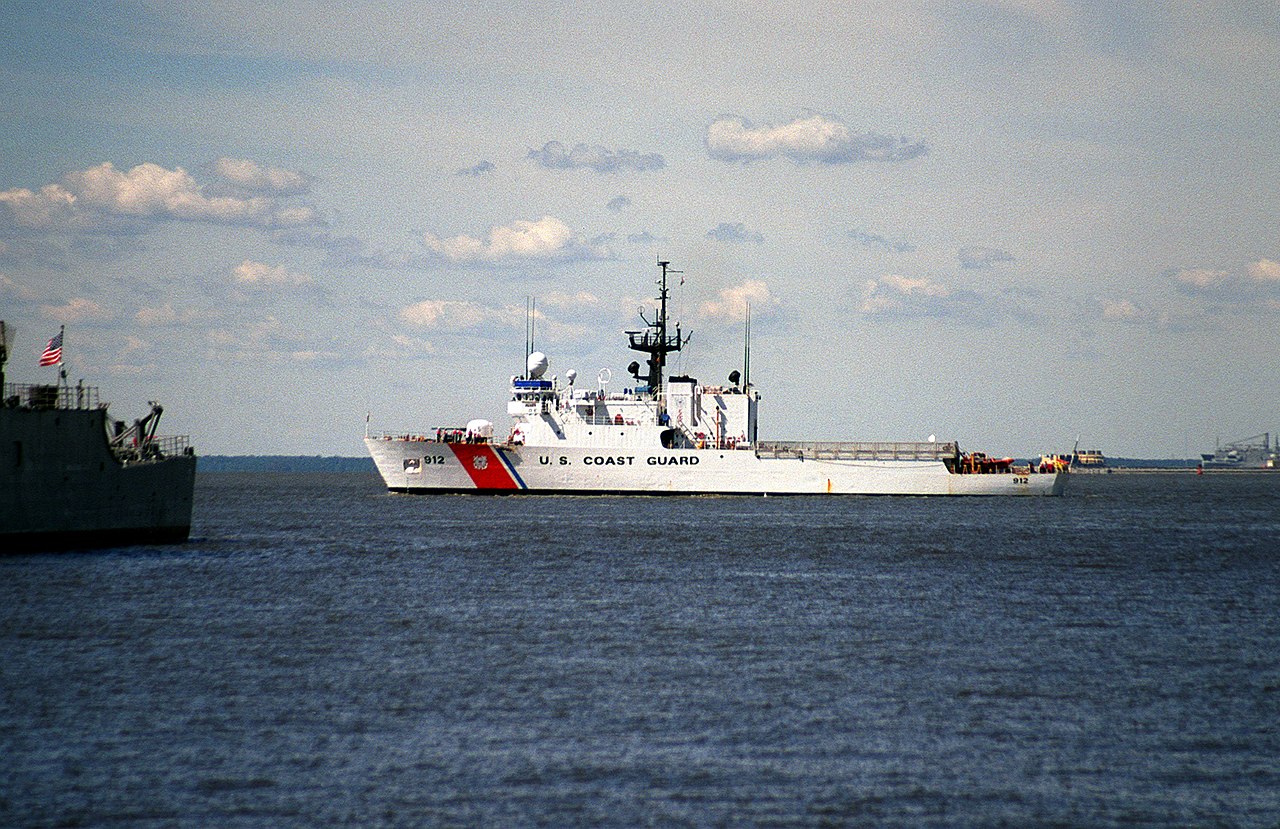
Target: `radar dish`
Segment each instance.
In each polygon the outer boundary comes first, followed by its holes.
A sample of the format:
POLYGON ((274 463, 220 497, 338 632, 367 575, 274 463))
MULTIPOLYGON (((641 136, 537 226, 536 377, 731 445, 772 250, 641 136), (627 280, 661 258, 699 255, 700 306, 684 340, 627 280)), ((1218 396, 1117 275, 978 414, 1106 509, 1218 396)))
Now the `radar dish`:
POLYGON ((540 379, 545 373, 549 365, 548 360, 545 354, 536 350, 528 356, 527 365, 527 370, 528 376, 532 379, 540 379))

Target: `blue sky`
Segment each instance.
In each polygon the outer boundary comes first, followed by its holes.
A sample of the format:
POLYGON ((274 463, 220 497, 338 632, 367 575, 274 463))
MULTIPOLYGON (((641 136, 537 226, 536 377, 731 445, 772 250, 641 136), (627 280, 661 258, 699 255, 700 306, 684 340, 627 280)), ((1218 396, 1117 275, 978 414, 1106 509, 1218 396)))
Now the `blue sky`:
POLYGON ((620 371, 632 358, 621 334, 652 295, 658 257, 686 271, 673 303, 691 339, 676 368, 715 384, 740 365, 743 309, 753 307, 752 379, 762 390, 762 437, 909 441, 933 434, 1002 455, 1065 450, 1078 438, 1113 455, 1190 456, 1224 439, 1280 429, 1280 140, 1280 4, 1028 1, 979 3, 676 3, 652 10, 605 2, 512 8, 509 4, 318 3, 7 3, 0 10, 7 46, 0 57, 0 310, 17 332, 9 380, 48 379, 34 364, 45 340, 66 324, 68 375, 101 387, 117 417, 135 417, 150 398, 166 404, 165 431, 189 433, 202 453, 358 454, 366 411, 376 429, 404 430, 504 418, 506 383, 522 364, 526 297, 537 301, 537 341, 555 373, 620 371))

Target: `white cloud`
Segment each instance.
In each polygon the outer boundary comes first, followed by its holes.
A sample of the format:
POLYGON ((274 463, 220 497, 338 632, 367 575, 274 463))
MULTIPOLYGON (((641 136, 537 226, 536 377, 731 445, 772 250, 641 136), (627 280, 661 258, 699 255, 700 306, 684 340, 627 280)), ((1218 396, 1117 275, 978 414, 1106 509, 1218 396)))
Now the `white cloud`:
POLYGON ((265 167, 247 159, 235 159, 223 157, 214 164, 215 173, 223 180, 246 192, 268 195, 284 196, 301 194, 309 190, 311 182, 310 177, 298 172, 277 168, 265 167))
POLYGON ((385 344, 386 340, 381 340, 365 349, 364 355, 370 359, 379 360, 390 358, 394 359, 406 356, 418 356, 438 353, 434 343, 424 339, 400 334, 390 336, 389 341, 398 348, 388 348, 385 344))
POLYGON ((311 350, 302 350, 292 352, 288 355, 293 361, 307 363, 332 362, 341 359, 343 355, 338 352, 333 351, 311 350))
POLYGON ((1264 284, 1280 284, 1280 262, 1263 258, 1247 266, 1246 273, 1254 282, 1264 284))
POLYGON ((465 301, 437 300, 424 300, 401 310, 398 316, 400 320, 411 325, 428 328, 463 329, 473 328, 490 321, 508 322, 507 317, 500 312, 477 303, 465 301))
POLYGON ((81 297, 76 297, 59 306, 44 305, 40 308, 46 316, 61 323, 82 323, 109 320, 114 316, 107 308, 91 300, 81 297))
POLYGON ((135 336, 127 335, 125 338, 126 344, 121 351, 122 355, 129 354, 140 351, 145 351, 151 347, 151 343, 135 336))
MULTIPOLYGON (((168 220, 276 228, 316 224, 320 219, 313 209, 302 206, 283 206, 275 198, 263 196, 210 195, 181 166, 171 170, 152 163, 144 163, 125 171, 118 170, 108 161, 97 166, 66 174, 60 183, 46 185, 36 192, 22 187, 0 192, 0 204, 14 225, 27 230, 56 232, 100 229, 113 223, 168 220)), ((282 176, 285 172, 257 169, 259 175, 268 181, 273 173, 282 176)), ((247 175, 246 168, 238 167, 239 174, 247 175)))
MULTIPOLYGON (((397 316, 400 322, 416 328, 433 330, 445 334, 503 336, 524 328, 527 313, 525 308, 513 305, 494 307, 470 301, 433 299, 421 301, 401 309, 397 316)), ((539 341, 578 342, 584 336, 585 328, 580 325, 563 323, 550 319, 540 309, 535 311, 534 316, 539 341)), ((584 293, 566 299, 587 304, 599 303, 593 295, 584 293)))
POLYGON ((1256 302, 1280 299, 1280 262, 1265 258, 1247 264, 1239 271, 1204 268, 1186 269, 1170 272, 1171 277, 1182 292, 1214 301, 1245 305, 1256 302))
POLYGON ((518 220, 510 225, 491 228, 485 239, 462 235, 443 239, 430 233, 424 234, 423 243, 432 252, 452 262, 461 263, 494 263, 507 260, 571 261, 608 258, 607 250, 576 237, 564 222, 551 216, 545 216, 536 221, 518 220))
POLYGON ((600 305, 600 298, 587 291, 579 291, 573 295, 561 292, 553 292, 538 299, 539 304, 543 304, 558 308, 591 307, 600 305))
POLYGON ((881 279, 882 284, 890 286, 898 293, 905 296, 919 296, 942 297, 950 296, 951 292, 946 286, 925 278, 913 278, 894 275, 887 275, 881 279))
POLYGON ((1146 318, 1146 312, 1129 299, 1122 300, 1104 300, 1102 304, 1102 315, 1104 319, 1116 321, 1138 321, 1146 318))
POLYGON ((658 153, 644 153, 628 149, 612 150, 596 145, 577 144, 570 150, 558 141, 549 141, 539 150, 530 150, 527 157, 544 168, 551 169, 589 169, 598 173, 639 172, 658 170, 665 167, 665 159, 658 153))
POLYGON ((1198 268, 1196 269, 1187 269, 1176 272, 1173 277, 1183 285, 1193 289, 1206 289, 1225 283, 1230 277, 1229 271, 1198 268))
POLYGON ((927 146, 922 143, 870 133, 856 134, 838 118, 815 114, 780 126, 766 125, 756 127, 744 119, 732 116, 719 117, 707 127, 706 146, 711 157, 727 162, 748 162, 782 156, 798 164, 817 162, 832 164, 862 161, 902 161, 926 154, 927 146))
POLYGON ((19 227, 28 228, 41 228, 61 223, 71 217, 75 204, 75 197, 64 188, 56 184, 45 185, 39 192, 24 188, 18 188, 0 192, 0 204, 8 211, 10 220, 19 227))
POLYGON ((915 278, 896 275, 887 275, 877 279, 867 281, 859 311, 867 315, 893 315, 919 317, 932 317, 947 316, 963 306, 973 307, 980 298, 970 293, 957 293, 944 284, 925 278, 915 278))
POLYGON ((260 262, 247 259, 233 269, 233 276, 237 286, 260 289, 270 289, 310 285, 313 280, 308 274, 291 271, 283 266, 273 266, 260 262))
POLYGON ((698 308, 698 316, 702 318, 735 321, 744 319, 749 304, 755 317, 777 304, 765 282, 760 280, 748 280, 739 285, 730 287, 720 291, 716 299, 702 302, 698 308))

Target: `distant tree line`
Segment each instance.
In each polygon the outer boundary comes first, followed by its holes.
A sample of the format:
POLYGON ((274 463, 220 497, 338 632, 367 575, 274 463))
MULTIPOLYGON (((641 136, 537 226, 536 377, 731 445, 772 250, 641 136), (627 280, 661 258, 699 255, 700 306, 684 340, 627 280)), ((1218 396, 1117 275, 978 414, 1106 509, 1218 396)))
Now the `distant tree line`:
POLYGON ((376 468, 371 457, 306 456, 238 456, 211 455, 199 457, 198 468, 199 473, 234 472, 367 472, 376 474, 376 468))

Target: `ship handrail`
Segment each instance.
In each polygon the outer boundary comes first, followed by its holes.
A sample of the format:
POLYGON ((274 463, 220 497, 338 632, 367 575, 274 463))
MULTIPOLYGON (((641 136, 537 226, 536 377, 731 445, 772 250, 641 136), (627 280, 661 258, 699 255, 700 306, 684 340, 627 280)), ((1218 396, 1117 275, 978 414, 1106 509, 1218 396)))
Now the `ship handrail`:
POLYGON ((489 438, 482 438, 474 435, 468 436, 466 426, 461 427, 441 427, 433 429, 429 432, 410 430, 399 430, 371 432, 366 435, 367 439, 379 441, 389 441, 435 443, 488 443, 493 441, 489 438))
POLYGON ((118 461, 127 465, 160 461, 171 457, 193 454, 189 435, 165 435, 146 438, 140 443, 129 442, 111 446, 111 451, 118 461))
POLYGON ((611 415, 598 413, 602 407, 607 411, 609 402, 618 402, 639 403, 642 411, 648 416, 649 422, 643 422, 635 418, 628 418, 624 415, 624 425, 648 425, 658 422, 659 410, 656 399, 635 394, 624 394, 616 397, 600 399, 593 398, 589 400, 594 413, 588 417, 580 411, 580 400, 567 401, 558 408, 561 415, 575 418, 584 424, 602 426, 617 425, 616 418, 620 412, 615 412, 611 415))
POLYGON ((84 410, 94 410, 107 407, 100 400, 99 388, 95 386, 27 383, 4 382, 0 403, 7 407, 37 409, 84 410))
POLYGON ((771 459, 798 458, 821 460, 857 460, 876 461, 899 460, 941 460, 955 457, 958 450, 955 442, 841 442, 819 441, 762 441, 755 444, 754 449, 758 457, 771 459))
MULTIPOLYGON (((622 425, 617 422, 618 412, 611 415, 594 414, 590 416, 583 415, 578 406, 570 405, 561 408, 561 415, 575 418, 585 425, 602 426, 637 426, 660 425, 674 430, 682 435, 686 444, 684 448, 717 449, 721 450, 746 448, 750 445, 746 442, 723 436, 718 441, 711 435, 700 433, 695 428, 677 419, 661 425, 661 409, 657 398, 646 398, 637 395, 619 398, 628 402, 640 403, 643 411, 648 417, 644 420, 624 417, 622 425)), ((608 400, 598 401, 607 407, 608 400)))

